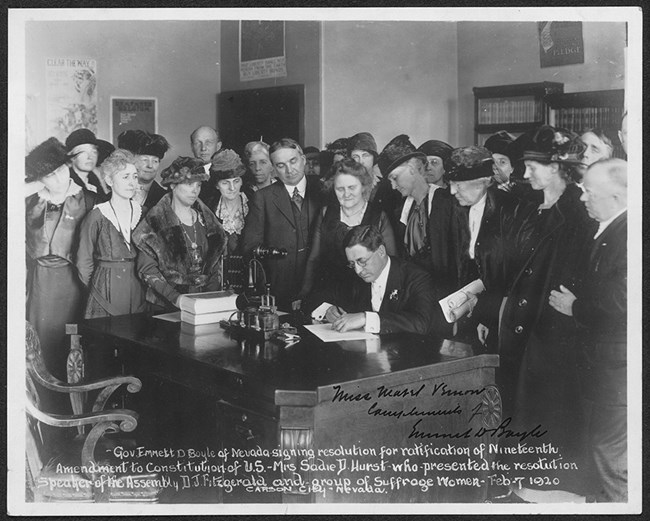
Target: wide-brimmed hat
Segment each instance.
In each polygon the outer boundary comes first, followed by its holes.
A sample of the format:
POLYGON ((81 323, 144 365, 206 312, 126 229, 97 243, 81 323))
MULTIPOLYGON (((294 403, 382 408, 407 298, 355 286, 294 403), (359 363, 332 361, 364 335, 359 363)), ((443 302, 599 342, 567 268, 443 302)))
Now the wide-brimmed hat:
POLYGON ((136 155, 148 155, 155 156, 162 160, 165 154, 169 150, 170 145, 166 139, 161 135, 153 134, 140 130, 128 130, 121 133, 118 137, 117 147, 128 150, 136 155))
POLYGON ((556 128, 546 125, 531 133, 530 139, 525 142, 522 157, 523 160, 531 160, 546 163, 556 162, 577 165, 583 162, 582 156, 586 146, 574 132, 561 128, 556 128))
POLYGON ((377 158, 378 156, 378 152, 376 142, 374 138, 371 133, 365 132, 360 132, 349 138, 348 143, 348 155, 355 150, 364 150, 371 153, 377 158))
POLYGON ((209 180, 209 174, 205 172, 202 161, 198 159, 190 157, 179 156, 166 168, 161 173, 161 183, 165 186, 182 183, 190 183, 195 181, 199 181, 203 182, 209 180))
POLYGON ((238 154, 230 149, 222 149, 214 154, 211 159, 210 176, 218 181, 242 176, 246 170, 238 154))
POLYGON ((410 141, 409 136, 403 134, 395 137, 386 145, 380 154, 378 160, 378 165, 383 176, 387 176, 390 172, 405 162, 414 157, 419 157, 426 161, 426 156, 422 151, 417 151, 415 147, 410 141))
POLYGON ((508 156, 508 148, 515 140, 514 136, 507 132, 502 130, 494 134, 487 139, 484 144, 484 147, 488 149, 491 153, 496 154, 494 153, 503 155, 508 156))
POLYGON ((493 177, 493 160, 490 152, 487 148, 473 145, 453 149, 449 159, 445 164, 445 179, 448 181, 460 182, 493 177))
POLYGON ((27 182, 35 181, 53 172, 61 166, 66 163, 68 159, 66 147, 58 139, 51 137, 34 148, 25 158, 25 176, 27 182))
POLYGON ((97 166, 100 166, 104 161, 115 149, 112 143, 97 138, 96 145, 98 149, 98 153, 97 166))
POLYGON ((444 162, 448 160, 451 154, 453 147, 445 142, 438 140, 429 140, 424 143, 416 150, 423 153, 427 156, 433 156, 440 157, 444 162))
POLYGON ((97 139, 94 133, 88 129, 84 128, 73 131, 67 138, 65 144, 68 152, 70 152, 76 147, 80 145, 87 144, 98 146, 97 139))

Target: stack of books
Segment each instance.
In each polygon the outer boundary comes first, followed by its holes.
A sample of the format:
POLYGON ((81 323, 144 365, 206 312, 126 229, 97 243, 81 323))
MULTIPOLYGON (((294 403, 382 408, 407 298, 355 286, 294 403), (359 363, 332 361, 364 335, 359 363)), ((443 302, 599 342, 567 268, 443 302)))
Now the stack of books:
POLYGON ((217 323, 221 320, 227 320, 237 311, 236 304, 237 295, 231 291, 217 291, 211 292, 188 294, 182 295, 179 302, 179 306, 181 310, 181 321, 195 325, 212 324, 217 323))

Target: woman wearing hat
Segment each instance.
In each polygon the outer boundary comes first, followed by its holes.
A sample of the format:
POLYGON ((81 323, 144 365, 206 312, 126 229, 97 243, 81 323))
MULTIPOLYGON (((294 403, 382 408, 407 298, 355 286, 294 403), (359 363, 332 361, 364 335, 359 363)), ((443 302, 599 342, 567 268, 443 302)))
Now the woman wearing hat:
POLYGON ((81 222, 84 217, 93 207, 96 195, 87 191, 71 180, 66 147, 55 138, 50 138, 31 151, 25 159, 26 181, 40 181, 44 187, 26 199, 26 248, 28 268, 27 313, 28 320, 34 325, 41 341, 46 364, 54 376, 65 379, 68 348, 65 344, 65 324, 79 321, 81 313, 82 289, 74 264, 75 247, 81 222))
POLYGON ((152 134, 142 130, 126 130, 119 135, 117 144, 118 148, 127 150, 134 154, 136 159, 136 167, 138 171, 138 186, 133 200, 141 205, 145 214, 150 209, 165 195, 166 190, 155 181, 160 164, 170 146, 166 139, 162 135, 152 134))
POLYGON ((425 171, 425 177, 428 183, 443 187, 447 186, 444 176, 445 172, 445 163, 448 161, 453 149, 449 144, 438 140, 428 140, 416 150, 425 154, 427 159, 425 171))
POLYGON ((114 149, 113 145, 109 142, 97 139, 94 133, 88 129, 83 128, 73 131, 66 140, 70 167, 70 177, 76 183, 90 191, 96 193, 96 202, 101 203, 110 199, 110 190, 96 170, 101 163, 114 149))
POLYGON ((315 232, 300 294, 301 298, 306 297, 310 292, 323 289, 348 278, 353 282, 356 276, 349 268, 343 244, 345 236, 351 228, 360 225, 374 225, 381 232, 388 255, 397 255, 397 250, 392 227, 386 214, 379 207, 369 204, 369 198, 372 188, 371 175, 362 164, 348 157, 335 164, 335 169, 332 181, 336 202, 332 202, 323 208, 316 223, 315 232))
POLYGON ((454 264, 457 269, 457 290, 477 279, 481 279, 486 291, 481 294, 471 319, 464 318, 459 325, 459 331, 473 335, 479 320, 492 332, 491 338, 479 338, 496 352, 496 332, 498 320, 498 310, 507 288, 507 282, 504 271, 504 238, 520 208, 520 201, 508 193, 498 189, 494 182, 493 161, 492 155, 487 148, 476 146, 453 148, 447 163, 447 171, 445 175, 450 186, 450 192, 456 199, 451 237, 453 244, 449 245, 456 255, 454 264))
POLYGON ((241 192, 242 184, 242 177, 245 172, 245 168, 238 155, 230 149, 223 149, 213 156, 210 171, 211 177, 215 180, 218 191, 212 199, 206 202, 209 208, 213 210, 217 218, 222 225, 227 237, 227 255, 237 255, 239 242, 245 222, 245 218, 248 213, 248 197, 241 192))
POLYGON ((132 231, 140 221, 142 210, 140 205, 132 201, 138 181, 134 155, 125 150, 117 149, 102 163, 101 172, 107 185, 111 187, 111 200, 98 204, 85 218, 82 225, 76 263, 80 278, 89 291, 85 311, 85 317, 89 318, 137 313, 145 311, 144 289, 141 282, 137 277, 135 267, 136 249, 132 239, 132 231))
POLYGON ((199 198, 201 183, 210 177, 204 170, 202 161, 186 157, 179 157, 161 173, 163 186, 170 186, 171 193, 166 194, 146 215, 133 233, 133 240, 139 251, 137 259, 137 269, 140 277, 148 287, 145 299, 157 309, 173 309, 178 307, 178 300, 181 294, 220 290, 222 286, 222 272, 220 260, 225 250, 226 240, 223 228, 214 214, 199 198))
MULTIPOLYGON (((532 135, 522 154, 526 167, 525 178, 530 180, 532 189, 543 193, 543 203, 531 205, 516 218, 509 238, 508 273, 513 279, 503 310, 499 330, 500 380, 504 402, 504 417, 512 415, 511 430, 526 431, 540 425, 546 435, 527 439, 533 444, 550 443, 559 449, 565 461, 577 461, 580 427, 576 396, 576 343, 579 333, 573 319, 554 310, 549 304, 550 291, 561 287, 574 288, 586 271, 590 244, 597 227, 596 222, 590 219, 580 199, 582 192, 571 180, 575 169, 580 163, 584 146, 575 135, 565 130, 544 126, 532 135)), ((550 480, 557 476, 561 483, 551 488, 581 493, 576 471, 545 471, 550 480)), ((542 501, 543 494, 518 492, 525 500, 542 501)))

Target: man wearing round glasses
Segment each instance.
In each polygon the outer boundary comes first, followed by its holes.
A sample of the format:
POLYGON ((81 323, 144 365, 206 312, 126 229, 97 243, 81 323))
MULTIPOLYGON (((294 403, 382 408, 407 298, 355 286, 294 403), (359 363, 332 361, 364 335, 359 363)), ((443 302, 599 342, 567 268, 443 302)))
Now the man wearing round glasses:
POLYGON ((427 335, 432 330, 434 323, 440 323, 440 317, 436 316, 436 311, 440 311, 436 305, 431 276, 416 265, 388 255, 380 232, 373 226, 356 226, 349 231, 344 240, 345 252, 350 266, 358 276, 354 284, 332 288, 312 297, 311 302, 323 302, 312 313, 312 318, 332 323, 333 329, 342 332, 363 328, 366 332, 379 333, 409 332, 427 335))

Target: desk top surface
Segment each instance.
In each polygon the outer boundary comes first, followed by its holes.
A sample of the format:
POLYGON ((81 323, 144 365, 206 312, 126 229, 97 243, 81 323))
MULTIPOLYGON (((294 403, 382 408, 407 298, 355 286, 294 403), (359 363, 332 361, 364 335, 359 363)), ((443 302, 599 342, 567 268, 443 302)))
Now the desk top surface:
POLYGON ((203 328, 202 334, 193 335, 191 326, 161 320, 143 315, 120 316, 86 320, 79 324, 79 333, 83 336, 101 336, 109 340, 109 345, 119 344, 121 348, 138 354, 144 360, 164 360, 167 370, 190 373, 192 379, 234 378, 240 385, 244 382, 254 383, 256 387, 264 389, 264 394, 277 393, 281 392, 310 394, 339 383, 360 382, 376 383, 375 378, 390 378, 399 374, 401 379, 414 381, 433 375, 441 376, 480 367, 497 367, 498 356, 477 353, 470 345, 443 339, 409 334, 382 335, 370 341, 348 341, 337 343, 324 343, 304 328, 298 327, 301 342, 287 347, 268 341, 262 346, 236 339, 216 325, 210 328, 203 328))

